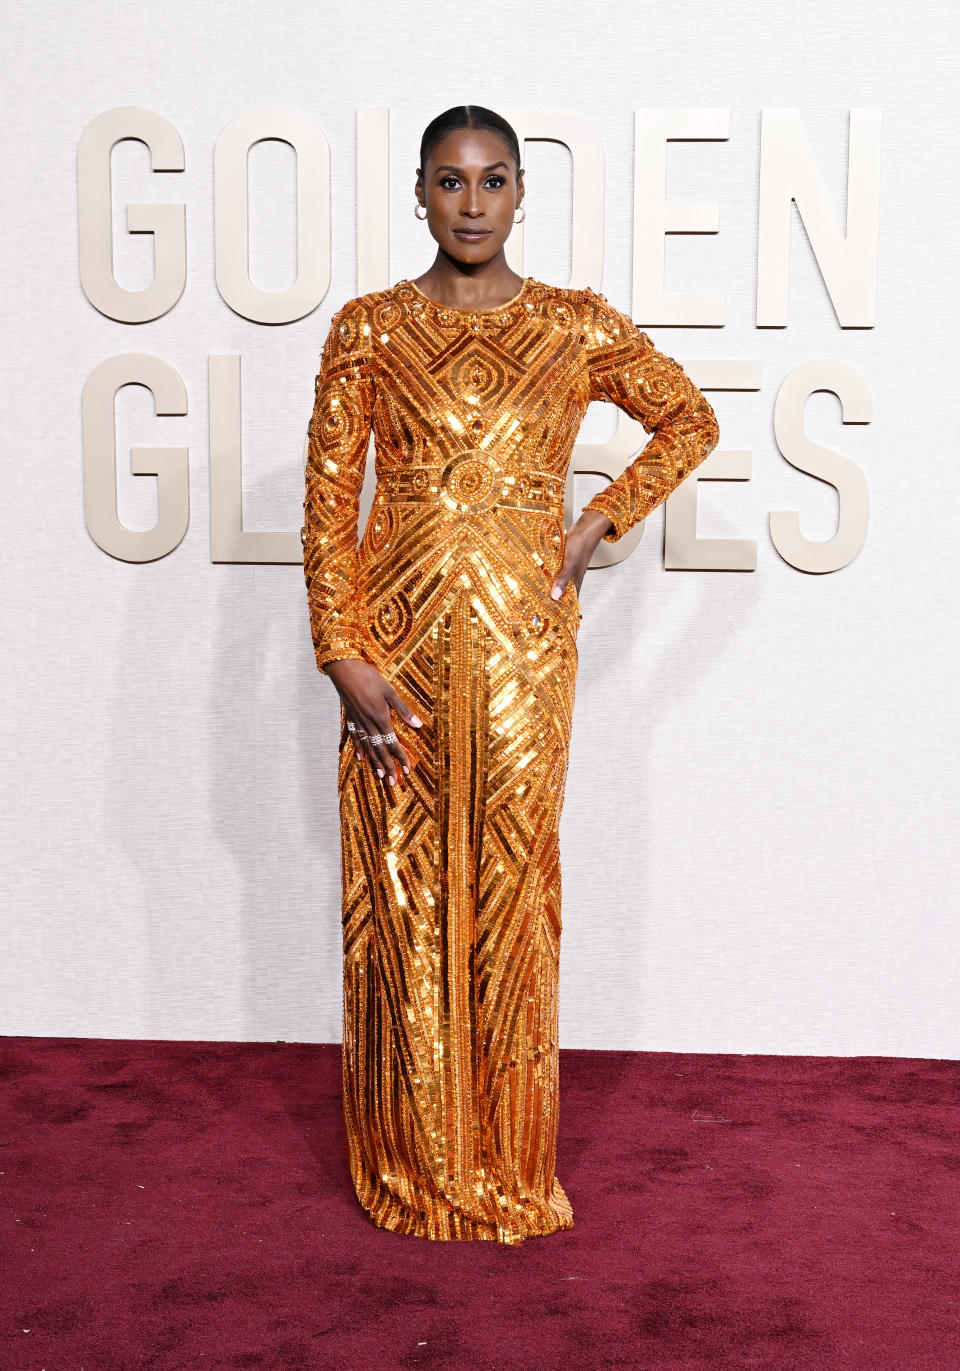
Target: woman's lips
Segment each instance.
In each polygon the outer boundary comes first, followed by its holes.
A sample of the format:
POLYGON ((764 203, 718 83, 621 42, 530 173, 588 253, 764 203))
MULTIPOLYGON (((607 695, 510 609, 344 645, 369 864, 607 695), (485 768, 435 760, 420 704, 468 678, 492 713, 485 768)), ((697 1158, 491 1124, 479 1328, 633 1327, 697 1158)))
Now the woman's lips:
POLYGON ((477 241, 488 236, 491 231, 454 230, 454 235, 467 241, 477 241))

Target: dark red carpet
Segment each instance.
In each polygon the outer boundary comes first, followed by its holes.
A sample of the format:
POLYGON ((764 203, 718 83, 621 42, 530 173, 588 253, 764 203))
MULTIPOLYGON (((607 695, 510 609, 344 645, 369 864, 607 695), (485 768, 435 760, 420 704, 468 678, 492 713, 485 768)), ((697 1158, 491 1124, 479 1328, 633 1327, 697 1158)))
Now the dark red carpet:
POLYGON ((359 1209, 346 1172, 340 1116, 339 1046, 1 1038, 2 1371, 196 1371, 200 1368, 455 1368, 459 1371, 612 1367, 661 1371, 700 1369, 957 1371, 960 1354, 960 1063, 937 1060, 563 1051, 558 1175, 574 1205, 575 1230, 509 1247, 488 1243, 434 1243, 377 1230, 359 1209))

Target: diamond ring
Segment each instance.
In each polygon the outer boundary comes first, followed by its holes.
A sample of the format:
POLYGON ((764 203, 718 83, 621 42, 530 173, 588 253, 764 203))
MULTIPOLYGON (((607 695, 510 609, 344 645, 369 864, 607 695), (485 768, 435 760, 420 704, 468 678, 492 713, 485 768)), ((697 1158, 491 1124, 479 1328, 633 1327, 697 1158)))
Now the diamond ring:
POLYGON ((369 740, 373 745, 377 745, 383 742, 390 743, 398 742, 396 733, 392 731, 385 734, 375 734, 369 736, 369 740))

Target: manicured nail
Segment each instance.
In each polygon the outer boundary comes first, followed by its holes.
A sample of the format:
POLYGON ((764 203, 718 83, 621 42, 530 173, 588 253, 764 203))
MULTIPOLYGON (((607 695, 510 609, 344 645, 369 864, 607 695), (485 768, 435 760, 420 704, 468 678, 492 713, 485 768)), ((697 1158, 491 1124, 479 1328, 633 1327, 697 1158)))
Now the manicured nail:
POLYGON ((411 721, 412 725, 417 727, 422 726, 422 721, 414 713, 411 717, 411 721))
POLYGON ((552 598, 557 599, 561 598, 562 593, 562 589, 554 585, 551 590, 551 594, 552 598))
POLYGON ((381 778, 383 777, 385 773, 383 769, 377 766, 377 770, 378 774, 381 778))
POLYGON ((403 770, 405 774, 409 774, 410 769, 408 765, 404 765, 403 770))

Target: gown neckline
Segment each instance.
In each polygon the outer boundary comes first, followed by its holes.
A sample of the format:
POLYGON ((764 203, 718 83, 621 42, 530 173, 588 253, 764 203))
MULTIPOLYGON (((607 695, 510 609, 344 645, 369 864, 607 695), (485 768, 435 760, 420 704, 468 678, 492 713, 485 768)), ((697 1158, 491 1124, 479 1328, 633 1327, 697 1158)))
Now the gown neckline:
POLYGON ((532 277, 524 277, 522 286, 515 296, 498 306, 482 309, 462 309, 441 303, 428 295, 410 278, 406 278, 398 284, 405 284, 411 286, 421 298, 436 308, 450 313, 467 316, 478 315, 490 315, 498 313, 518 303, 526 292, 531 282, 532 277))

